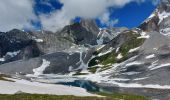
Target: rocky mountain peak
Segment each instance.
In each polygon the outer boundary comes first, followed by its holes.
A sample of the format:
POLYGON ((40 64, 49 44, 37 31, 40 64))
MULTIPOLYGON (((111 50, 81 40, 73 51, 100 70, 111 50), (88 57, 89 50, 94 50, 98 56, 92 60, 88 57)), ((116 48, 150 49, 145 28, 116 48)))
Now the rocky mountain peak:
POLYGON ((60 37, 63 37, 71 41, 76 44, 87 45, 96 45, 97 43, 96 41, 98 33, 99 33, 99 29, 95 21, 93 20, 86 19, 82 19, 80 22, 76 23, 74 23, 70 25, 65 26, 61 31, 57 33, 60 37))
POLYGON ((149 32, 156 31, 164 35, 169 36, 170 36, 169 31, 170 33, 170 23, 169 25, 170 21, 170 0, 162 0, 154 12, 140 25, 139 28, 145 31, 149 32))
POLYGON ((86 19, 82 19, 80 23, 82 27, 84 27, 86 30, 91 32, 97 34, 99 33, 99 29, 95 21, 96 20, 86 19))
POLYGON ((170 12, 170 0, 164 0, 160 1, 160 4, 159 4, 157 9, 161 14, 164 10, 166 12, 170 12))

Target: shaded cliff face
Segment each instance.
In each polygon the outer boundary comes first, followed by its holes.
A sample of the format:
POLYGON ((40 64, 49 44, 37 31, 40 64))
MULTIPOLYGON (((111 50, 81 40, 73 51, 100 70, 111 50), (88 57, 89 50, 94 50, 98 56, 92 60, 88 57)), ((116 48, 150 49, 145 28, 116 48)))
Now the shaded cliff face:
POLYGON ((63 30, 57 33, 55 34, 57 34, 61 37, 65 38, 71 41, 76 44, 81 45, 96 45, 97 43, 96 41, 98 33, 99 33, 99 29, 96 24, 93 20, 83 20, 79 23, 75 23, 71 25, 69 25, 63 28, 63 30))
POLYGON ((170 33, 170 23, 169 25, 170 21, 170 1, 168 0, 161 0, 160 3, 157 8, 151 15, 151 16, 144 21, 139 27, 140 28, 143 30, 148 32, 155 31, 159 32, 164 35, 169 36, 170 36, 169 31, 170 33))
POLYGON ((0 63, 7 63, 13 61, 24 59, 28 59, 40 56, 41 55, 64 51, 67 50, 72 47, 78 45, 82 45, 87 46, 92 45, 96 45, 96 41, 99 30, 97 29, 99 29, 94 21, 90 20, 83 20, 79 23, 75 23, 71 25, 64 27, 63 30, 58 33, 54 33, 49 31, 29 31, 27 32, 15 29, 8 32, 0 32, 0 61, 1 59, 0 63))

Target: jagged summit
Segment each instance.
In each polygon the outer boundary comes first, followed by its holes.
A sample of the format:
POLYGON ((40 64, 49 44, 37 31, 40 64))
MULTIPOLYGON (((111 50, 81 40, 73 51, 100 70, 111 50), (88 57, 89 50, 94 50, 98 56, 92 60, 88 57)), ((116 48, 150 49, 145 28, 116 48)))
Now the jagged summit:
POLYGON ((164 35, 169 36, 170 36, 169 31, 170 33, 170 23, 169 25, 170 21, 170 1, 168 0, 162 0, 156 9, 150 16, 150 17, 145 20, 145 21, 138 27, 145 31, 149 32, 153 31, 156 31, 164 35))
POLYGON ((93 32, 91 33, 98 34, 99 33, 99 29, 95 21, 96 20, 86 19, 82 19, 80 23, 82 27, 83 27, 87 30, 93 32))
POLYGON ((57 34, 62 37, 66 38, 72 41, 73 43, 83 45, 83 44, 86 45, 96 45, 97 43, 96 41, 98 33, 99 33, 99 29, 94 20, 85 20, 83 18, 80 22, 74 23, 70 25, 65 26, 61 31, 56 33, 57 34))
POLYGON ((157 9, 159 12, 164 12, 162 11, 170 12, 170 1, 168 0, 161 0, 159 5, 157 9))

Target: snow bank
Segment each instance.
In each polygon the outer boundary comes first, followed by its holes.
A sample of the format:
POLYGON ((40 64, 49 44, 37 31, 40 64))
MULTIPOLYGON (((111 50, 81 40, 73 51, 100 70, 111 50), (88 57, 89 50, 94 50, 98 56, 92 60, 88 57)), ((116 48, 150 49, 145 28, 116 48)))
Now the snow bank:
POLYGON ((136 61, 132 62, 131 62, 125 65, 127 67, 135 65, 139 65, 143 64, 143 63, 136 61))
POLYGON ((50 62, 44 59, 43 58, 43 62, 41 66, 35 69, 33 69, 34 75, 37 76, 42 75, 44 70, 50 65, 50 62))
POLYGON ((137 48, 130 49, 129 52, 130 53, 134 52, 140 49, 140 47, 135 47, 137 48))
POLYGON ((5 58, 0 58, 0 62, 1 62, 5 61, 5 58))
POLYGON ((123 58, 122 54, 120 53, 121 54, 117 54, 119 55, 115 58, 119 59, 123 58))
POLYGON ((152 55, 149 55, 145 57, 146 59, 150 59, 155 57, 155 54, 150 54, 152 55))
POLYGON ((35 39, 36 42, 43 42, 43 39, 35 39))
POLYGON ((156 66, 150 69, 151 70, 159 69, 160 68, 170 66, 170 63, 165 63, 167 64, 162 64, 158 66, 156 66))
POLYGON ((99 53, 98 55, 99 57, 107 54, 112 52, 115 48, 111 47, 110 46, 109 50, 108 50, 104 52, 99 53))
POLYGON ((168 13, 164 11, 165 12, 159 13, 158 12, 159 20, 159 25, 163 20, 164 19, 170 16, 170 13, 168 13))
POLYGON ((1 81, 0 79, 0 94, 14 94, 18 92, 19 91, 21 91, 25 93, 36 94, 42 94, 59 95, 66 95, 83 96, 99 96, 97 95, 88 93, 85 89, 77 87, 67 86, 61 85, 47 84, 35 82, 31 82, 24 80, 15 80, 16 82, 1 81))
POLYGON ((6 55, 8 55, 12 57, 14 57, 19 54, 17 53, 20 53, 20 49, 19 51, 11 52, 7 52, 6 55))
POLYGON ((146 32, 142 31, 141 34, 141 36, 136 39, 141 39, 142 38, 146 39, 150 38, 150 34, 149 36, 146 32))

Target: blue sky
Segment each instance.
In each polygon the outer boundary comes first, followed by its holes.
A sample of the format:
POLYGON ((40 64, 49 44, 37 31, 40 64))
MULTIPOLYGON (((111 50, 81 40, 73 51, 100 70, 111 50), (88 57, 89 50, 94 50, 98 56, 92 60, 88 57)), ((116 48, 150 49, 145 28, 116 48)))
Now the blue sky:
MULTIPOLYGON (((118 22, 112 27, 126 27, 131 28, 136 27, 146 19, 155 9, 157 5, 154 4, 148 0, 149 1, 147 1, 140 3, 132 2, 128 4, 121 8, 117 8, 111 7, 109 9, 110 15, 110 19, 118 19, 118 22)), ((44 0, 37 0, 36 3, 35 7, 34 7, 36 14, 49 13, 56 10, 60 10, 62 8, 63 4, 55 0, 50 0, 49 3, 51 5, 43 4, 42 1, 44 0)), ((103 24, 102 25, 98 19, 96 19, 97 24, 101 27, 107 27, 107 25, 103 24)), ((78 19, 77 17, 75 21, 79 21, 79 17, 78 19)), ((38 27, 42 26, 41 25, 39 22, 38 27)))
POLYGON ((113 12, 115 13, 112 13, 112 18, 117 18, 119 19, 119 23, 114 26, 119 27, 120 27, 124 26, 130 28, 136 27, 142 23, 145 19, 149 17, 151 13, 155 10, 156 6, 154 5, 150 2, 146 2, 139 4, 135 3, 131 3, 127 5, 121 9, 117 9, 113 12))
POLYGON ((70 24, 71 21, 79 21, 80 18, 89 19, 95 19, 99 27, 109 27, 107 26, 116 27, 126 27, 130 28, 137 27, 142 22, 153 12, 157 5, 152 3, 154 2, 154 3, 159 0, 18 0, 18 3, 14 0, 3 0, 0 4, 0 10, 1 14, 0 19, 0 31, 7 31, 14 28, 23 29, 33 29, 38 30, 43 29, 45 30, 56 31, 60 29, 66 25, 70 24))

